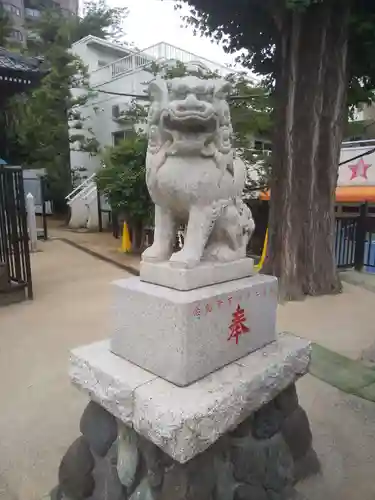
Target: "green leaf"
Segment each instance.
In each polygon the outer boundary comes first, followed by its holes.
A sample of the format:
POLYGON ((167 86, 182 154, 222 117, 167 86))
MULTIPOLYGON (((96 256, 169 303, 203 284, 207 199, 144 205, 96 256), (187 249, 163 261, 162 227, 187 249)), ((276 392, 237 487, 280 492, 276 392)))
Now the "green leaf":
POLYGON ((153 204, 149 195, 145 180, 145 166, 147 146, 147 139, 145 135, 135 133, 128 138, 122 141, 116 146, 106 148, 102 155, 103 168, 97 173, 97 183, 100 190, 104 193, 115 212, 120 212, 124 214, 128 222, 132 225, 143 225, 151 223, 153 211, 153 204))

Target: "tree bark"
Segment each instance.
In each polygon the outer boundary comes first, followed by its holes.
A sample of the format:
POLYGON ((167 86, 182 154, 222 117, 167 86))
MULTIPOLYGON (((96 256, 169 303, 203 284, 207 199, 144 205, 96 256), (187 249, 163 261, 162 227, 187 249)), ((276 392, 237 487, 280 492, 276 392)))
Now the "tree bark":
POLYGON ((143 224, 137 221, 131 221, 129 224, 130 233, 131 233, 132 252, 137 254, 141 253, 144 249, 144 233, 143 224))
POLYGON ((346 104, 347 74, 347 44, 349 12, 349 0, 326 0, 321 3, 313 4, 304 11, 285 10, 280 20, 280 42, 277 47, 277 64, 275 122, 269 228, 269 240, 264 271, 279 278, 281 298, 287 300, 299 299, 305 295, 316 295, 340 292, 341 287, 336 268, 334 255, 335 191, 346 104))

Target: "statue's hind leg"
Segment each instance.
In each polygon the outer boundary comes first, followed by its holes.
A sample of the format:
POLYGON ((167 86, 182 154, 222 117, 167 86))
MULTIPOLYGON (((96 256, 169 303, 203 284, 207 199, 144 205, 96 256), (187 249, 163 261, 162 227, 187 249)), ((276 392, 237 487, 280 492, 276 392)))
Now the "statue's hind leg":
POLYGON ((142 254, 142 258, 144 261, 157 262, 166 261, 171 257, 176 234, 176 222, 173 217, 171 211, 165 209, 155 204, 155 219, 154 242, 151 247, 147 248, 142 254))

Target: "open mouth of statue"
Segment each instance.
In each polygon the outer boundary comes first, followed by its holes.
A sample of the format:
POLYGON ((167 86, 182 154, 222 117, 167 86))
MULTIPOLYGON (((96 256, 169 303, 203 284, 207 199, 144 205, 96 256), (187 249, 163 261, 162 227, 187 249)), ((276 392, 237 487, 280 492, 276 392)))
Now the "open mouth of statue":
POLYGON ((217 125, 216 117, 213 113, 208 116, 205 116, 200 113, 188 112, 179 114, 169 113, 164 116, 163 121, 164 127, 169 130, 173 130, 186 133, 212 133, 216 131, 217 125))

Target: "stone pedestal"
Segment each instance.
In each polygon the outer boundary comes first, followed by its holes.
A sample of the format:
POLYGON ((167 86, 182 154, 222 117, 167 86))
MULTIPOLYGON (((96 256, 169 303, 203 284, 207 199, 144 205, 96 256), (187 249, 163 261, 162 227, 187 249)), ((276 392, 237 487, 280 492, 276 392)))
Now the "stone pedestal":
POLYGON ((82 434, 70 447, 62 460, 59 471, 59 485, 53 492, 54 498, 105 500, 280 500, 295 498, 294 483, 309 474, 319 472, 319 463, 312 447, 312 437, 306 414, 299 405, 294 383, 307 370, 310 357, 310 347, 308 342, 288 334, 282 334, 277 341, 221 369, 188 387, 180 388, 110 353, 108 342, 101 342, 74 350, 71 355, 70 374, 72 382, 92 398, 82 417, 80 428, 82 434))
POLYGON ((142 281, 182 291, 186 291, 244 278, 253 275, 253 259, 249 258, 244 258, 231 262, 202 262, 194 268, 184 268, 174 267, 171 262, 155 263, 142 261, 140 268, 140 277, 142 281))
POLYGON ((113 310, 115 329, 111 342, 111 350, 120 356, 169 381, 181 386, 191 383, 207 375, 217 369, 275 340, 276 336, 277 282, 275 277, 258 275, 187 291, 181 291, 144 282, 136 277, 115 282, 115 299, 113 310))
POLYGON ((182 463, 187 462, 197 454, 205 450, 221 436, 234 429, 255 411, 275 397, 284 389, 307 371, 310 358, 310 346, 308 342, 289 334, 281 334, 278 340, 186 387, 179 387, 113 354, 110 350, 108 340, 72 350, 70 365, 70 376, 73 383, 124 423, 151 441, 176 460, 182 463))

